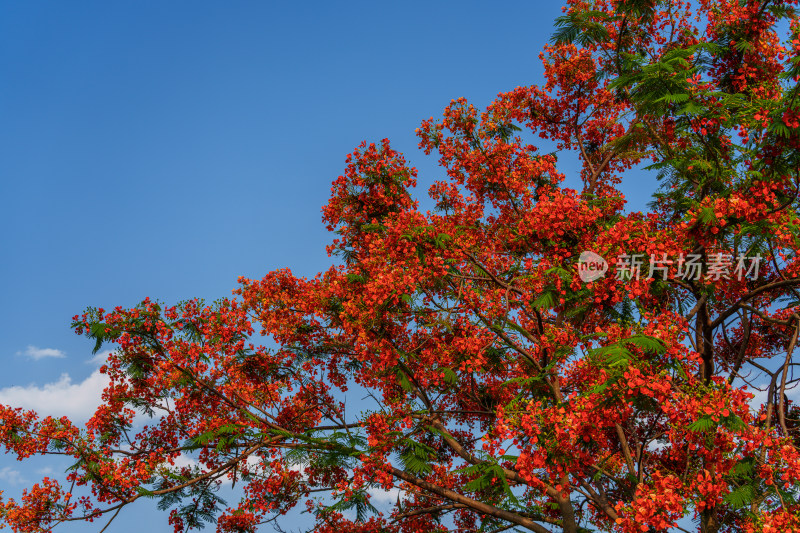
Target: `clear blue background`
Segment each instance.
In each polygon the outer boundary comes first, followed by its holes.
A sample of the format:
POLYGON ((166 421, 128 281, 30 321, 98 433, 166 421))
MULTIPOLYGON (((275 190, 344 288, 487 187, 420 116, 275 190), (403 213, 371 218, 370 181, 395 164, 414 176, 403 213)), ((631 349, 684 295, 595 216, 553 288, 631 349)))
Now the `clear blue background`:
MULTIPOLYGON (((345 156, 364 139, 374 142, 387 136, 420 170, 419 197, 425 197, 428 183, 445 175, 418 150, 414 130, 425 117, 438 116, 451 99, 463 96, 482 108, 499 92, 543 81, 539 52, 552 33, 552 22, 560 13, 559 1, 436 2, 361 2, 273 3, 249 1, 29 2, 18 0, 0 4, 0 296, 1 390, 13 386, 43 387, 68 373, 73 384, 82 384, 92 373, 90 341, 71 333, 70 318, 87 307, 131 306, 147 296, 171 303, 196 296, 211 300, 230 295, 238 276, 259 277, 271 270, 288 266, 300 275, 312 275, 332 264, 323 247, 332 239, 321 223, 320 208, 328 199, 330 184, 343 169, 345 156), (64 357, 33 359, 24 354, 29 345, 63 351, 64 357)), ((0 487, 13 497, 25 483, 40 479, 33 467, 1 458, 0 487)), ((166 531, 166 517, 129 510, 108 531, 135 531, 146 523, 166 531)))
POLYGON ((65 361, 41 360, 38 365, 14 356, 28 345, 64 350, 70 360, 84 357, 90 344, 69 331, 70 318, 88 306, 132 306, 147 295, 168 302, 199 296, 210 300, 230 294, 238 276, 259 277, 272 269, 290 266, 298 274, 311 275, 331 264, 323 248, 331 239, 321 223, 320 208, 327 201, 331 182, 343 171, 345 155, 362 141, 388 137, 422 173, 418 193, 425 197, 428 183, 444 174, 416 148, 414 130, 424 118, 439 115, 452 98, 464 96, 483 108, 499 92, 543 81, 539 52, 550 36, 560 5, 543 1, 482 3, 456 2, 349 3, 183 2, 14 2, 0 5, 0 213, 1 353, 8 367, 0 376, 0 386, 57 378, 65 361))

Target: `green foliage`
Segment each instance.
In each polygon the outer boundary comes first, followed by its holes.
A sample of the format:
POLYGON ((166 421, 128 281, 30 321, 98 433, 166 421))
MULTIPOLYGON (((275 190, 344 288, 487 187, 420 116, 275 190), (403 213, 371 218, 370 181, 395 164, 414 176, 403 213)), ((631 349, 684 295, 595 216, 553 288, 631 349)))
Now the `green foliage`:
POLYGON ((585 46, 590 44, 603 42, 608 39, 609 35, 605 25, 601 24, 610 18, 605 12, 590 10, 573 12, 556 19, 555 24, 557 29, 551 38, 551 42, 555 44, 561 44, 576 43, 585 46))
POLYGON ((431 447, 419 442, 407 438, 400 441, 402 447, 398 456, 404 470, 413 474, 427 474, 432 472, 431 460, 437 456, 436 450, 431 447))
POLYGON ((724 501, 734 509, 738 509, 743 508, 749 505, 756 495, 755 490, 751 485, 745 485, 738 488, 724 497, 724 501))

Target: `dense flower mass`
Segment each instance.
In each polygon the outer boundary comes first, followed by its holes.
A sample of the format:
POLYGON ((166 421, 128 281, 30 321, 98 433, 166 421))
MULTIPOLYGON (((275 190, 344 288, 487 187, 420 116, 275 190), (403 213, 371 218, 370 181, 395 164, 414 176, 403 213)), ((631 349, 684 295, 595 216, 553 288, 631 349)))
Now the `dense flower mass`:
POLYGON ((16 500, 0 501, 0 520, 15 531, 46 531, 64 521, 111 519, 117 510, 142 498, 157 498, 177 533, 212 521, 220 532, 250 531, 297 506, 316 518, 315 532, 531 531, 576 533, 591 530, 630 533, 697 530, 703 532, 800 532, 800 410, 795 404, 794 352, 800 328, 800 218, 797 211, 800 188, 800 29, 795 0, 570 0, 543 55, 547 84, 503 92, 484 112, 462 99, 453 100, 439 119, 426 120, 417 131, 421 150, 438 156, 447 178, 429 188, 436 210, 422 213, 413 195, 417 173, 388 142, 364 143, 348 156, 345 173, 334 181, 322 220, 336 236, 328 252, 339 257, 335 266, 309 280, 280 269, 257 280, 241 279, 234 296, 210 306, 194 300, 169 308, 148 300, 131 309, 91 309, 73 321, 76 331, 115 348, 103 370, 110 379, 100 407, 85 427, 0 405, 0 444, 21 459, 40 454, 65 454, 77 462, 62 481, 46 478, 16 500), (622 176, 656 172, 661 182, 648 212, 625 212, 622 176), (761 257, 758 275, 726 276, 710 267, 716 258, 761 257), (696 256, 696 275, 688 277, 650 262, 696 256), (399 489, 392 511, 380 512, 369 502, 372 491, 399 489), (588 280, 581 276, 581 257, 609 258, 609 268, 588 280), (241 503, 228 508, 217 492, 226 479, 245 491, 241 503), (579 190, 566 188, 558 160, 578 160, 579 190), (634 255, 648 275, 613 275, 634 255), (557 147, 555 154, 540 151, 539 138, 557 147), (138 412, 151 417, 143 428, 134 420, 138 412))

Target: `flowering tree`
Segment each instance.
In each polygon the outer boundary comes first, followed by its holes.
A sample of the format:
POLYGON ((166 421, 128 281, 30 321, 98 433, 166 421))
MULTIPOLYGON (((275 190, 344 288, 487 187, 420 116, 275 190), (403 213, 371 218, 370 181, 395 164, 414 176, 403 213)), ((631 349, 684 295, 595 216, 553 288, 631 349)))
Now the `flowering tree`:
POLYGON ((39 454, 63 454, 76 459, 64 482, 46 478, 15 500, 2 501, 1 517, 14 531, 43 531, 65 521, 107 519, 139 499, 156 498, 178 532, 212 520, 219 531, 251 531, 299 504, 316 516, 316 531, 395 532, 523 530, 653 532, 673 530, 776 532, 800 531, 800 412, 791 401, 800 314, 798 239, 800 26, 791 0, 571 0, 542 56, 548 83, 504 92, 482 113, 462 99, 451 102, 441 119, 425 121, 417 133, 425 153, 436 152, 448 178, 429 189, 438 209, 424 214, 411 194, 417 172, 387 143, 363 144, 348 157, 345 173, 336 180, 322 219, 338 236, 328 251, 341 257, 339 264, 309 280, 279 269, 259 280, 241 279, 236 296, 207 307, 197 300, 166 308, 147 299, 134 309, 91 310, 73 322, 77 332, 116 347, 102 370, 111 378, 101 405, 85 427, 0 405, 0 442, 20 459, 39 454), (646 164, 662 182, 648 213, 625 213, 621 174, 646 164), (581 190, 563 188, 556 155, 578 157, 581 190), (374 488, 401 490, 391 513, 377 513, 368 500, 374 488), (216 492, 224 479, 245 491, 241 504, 228 508, 216 492), (533 143, 537 135, 557 145, 557 153, 542 154, 533 143), (143 429, 133 425, 137 411, 150 417, 143 429), (350 396, 369 398, 353 408, 350 396), (260 347, 258 332, 272 340, 260 347))

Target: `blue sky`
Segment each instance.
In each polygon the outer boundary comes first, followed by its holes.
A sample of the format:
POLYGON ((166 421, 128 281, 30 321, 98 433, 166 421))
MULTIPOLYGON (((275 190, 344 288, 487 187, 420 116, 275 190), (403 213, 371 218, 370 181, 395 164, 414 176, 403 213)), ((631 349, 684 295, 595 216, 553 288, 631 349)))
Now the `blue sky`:
POLYGON ((323 247, 331 240, 320 221, 320 208, 327 200, 331 183, 344 168, 344 158, 359 142, 387 137, 422 171, 418 192, 424 196, 427 182, 444 175, 417 149, 414 131, 422 119, 439 115, 449 100, 463 95, 483 107, 499 92, 543 80, 538 52, 549 37, 559 6, 551 2, 508 2, 489 5, 464 2, 406 2, 392 7, 377 3, 286 4, 243 2, 5 2, 0 9, 0 162, 2 305, 0 348, 9 370, 0 375, 0 387, 33 381, 48 382, 68 370, 80 379, 89 344, 69 331, 70 318, 88 306, 129 306, 148 296, 170 302, 197 296, 211 300, 229 294, 239 275, 254 277, 287 265, 300 274, 312 274, 330 264, 323 247), (32 361, 17 355, 30 345, 64 351, 67 358, 32 361))
MULTIPOLYGON (((544 81, 538 53, 549 37, 561 4, 549 1, 350 3, 195 2, 4 2, 0 8, 0 228, 0 295, 0 347, 5 369, 0 375, 0 401, 17 401, 51 412, 85 416, 103 384, 90 360, 92 343, 70 331, 71 317, 89 307, 131 306, 147 296, 171 303, 198 296, 211 300, 230 295, 238 276, 256 277, 287 265, 300 275, 312 275, 331 264, 323 248, 331 241, 321 222, 320 211, 348 153, 363 140, 376 141, 387 136, 420 170, 420 197, 443 173, 417 149, 414 130, 425 117, 438 116, 451 99, 463 96, 482 108, 499 92, 544 81)), ((29 467, 0 457, 0 484, 10 496, 53 466, 45 461, 29 467)), ((164 525, 148 511, 136 519, 164 525)), ((137 530, 123 522, 108 531, 137 530)))

